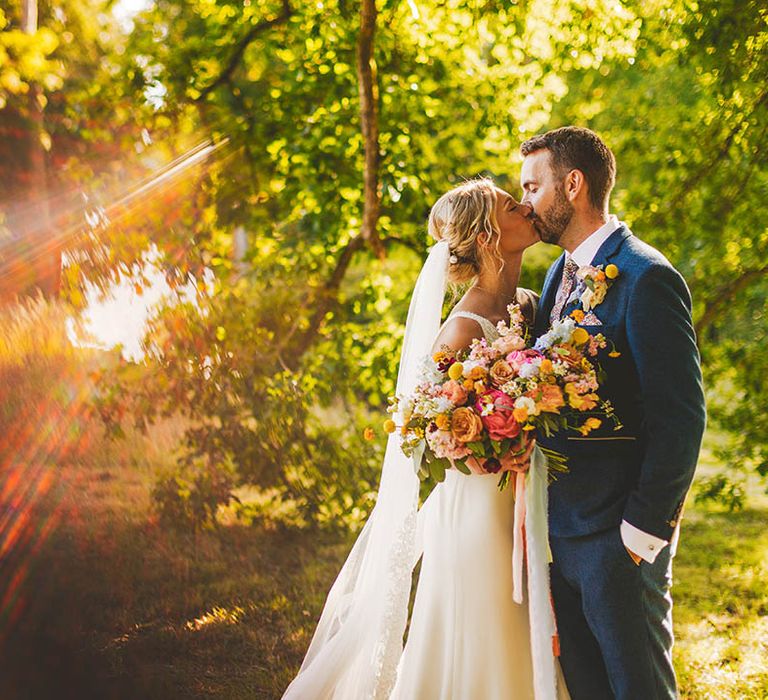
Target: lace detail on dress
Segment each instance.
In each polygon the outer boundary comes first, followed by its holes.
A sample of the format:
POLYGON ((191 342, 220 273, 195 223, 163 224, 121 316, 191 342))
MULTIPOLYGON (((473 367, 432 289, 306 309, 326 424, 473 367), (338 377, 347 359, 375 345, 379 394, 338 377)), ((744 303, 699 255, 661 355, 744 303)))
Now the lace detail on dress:
POLYGON ((385 700, 390 697, 397 678, 397 668, 403 649, 403 639, 408 617, 408 602, 410 594, 417 520, 416 510, 412 510, 407 516, 397 537, 397 545, 390 554, 389 579, 389 587, 381 630, 382 634, 374 654, 374 679, 368 700, 385 700))
POLYGON ((499 334, 494 324, 488 319, 472 312, 460 310, 454 310, 449 315, 445 322, 446 324, 451 318, 458 317, 462 317, 469 318, 478 322, 482 329, 486 340, 490 343, 498 338, 499 334))

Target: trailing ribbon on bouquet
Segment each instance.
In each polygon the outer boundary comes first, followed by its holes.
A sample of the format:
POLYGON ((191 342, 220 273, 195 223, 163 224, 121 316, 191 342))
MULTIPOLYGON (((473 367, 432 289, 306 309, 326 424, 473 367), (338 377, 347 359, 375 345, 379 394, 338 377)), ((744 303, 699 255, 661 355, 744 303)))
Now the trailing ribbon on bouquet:
POLYGON ((524 503, 520 527, 524 536, 529 618, 531 634, 531 650, 533 658, 535 700, 554 700, 558 697, 555 652, 556 625, 551 600, 549 573, 547 507, 548 483, 548 470, 547 457, 539 447, 535 446, 531 455, 531 464, 525 476, 524 494, 520 498, 524 503))
POLYGON ((526 472, 518 471, 515 478, 515 496, 513 534, 513 599, 516 604, 523 604, 523 572, 525 547, 524 532, 526 510, 525 501, 525 494, 526 472))

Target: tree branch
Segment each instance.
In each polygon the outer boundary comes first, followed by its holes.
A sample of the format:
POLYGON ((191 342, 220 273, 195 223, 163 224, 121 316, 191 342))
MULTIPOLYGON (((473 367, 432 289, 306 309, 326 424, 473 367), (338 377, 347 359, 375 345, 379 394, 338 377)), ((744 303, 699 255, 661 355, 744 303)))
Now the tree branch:
POLYGON ((733 300, 740 292, 749 287, 752 282, 768 274, 768 263, 762 267, 746 271, 740 276, 727 282, 717 290, 712 301, 705 304, 705 311, 695 324, 697 338, 701 339, 705 331, 717 318, 720 314, 733 300))
POLYGON ((329 278, 314 297, 315 309, 310 319, 308 327, 304 331, 289 354, 289 366, 295 370, 303 356, 315 340, 326 314, 338 303, 338 292, 345 275, 355 253, 365 247, 365 240, 359 235, 352 239, 342 251, 329 278))
POLYGON ((379 132, 373 61, 373 52, 377 13, 375 0, 361 0, 361 25, 357 47, 357 68, 362 132, 364 144, 364 183, 363 221, 360 236, 380 259, 384 259, 385 253, 377 232, 377 224, 380 213, 380 201, 378 177, 378 169, 380 160, 379 147, 379 132))
MULTIPOLYGON (((291 359, 287 362, 292 369, 296 369, 303 355, 307 352, 314 342, 327 313, 339 305, 338 292, 354 255, 366 247, 366 242, 360 234, 350 241, 342 251, 330 276, 314 299, 316 306, 308 325, 295 345, 288 354, 291 359)), ((379 241, 383 248, 392 245, 402 245, 423 256, 426 251, 406 240, 395 237, 387 237, 379 241)), ((287 345, 293 332, 283 337, 283 346, 287 345)))
POLYGON ((280 14, 271 19, 263 20, 253 26, 242 38, 235 47, 224 69, 210 84, 203 88, 200 94, 193 102, 201 102, 218 87, 228 81, 240 63, 246 49, 258 36, 273 27, 286 22, 293 13, 288 0, 282 0, 282 9, 280 14))

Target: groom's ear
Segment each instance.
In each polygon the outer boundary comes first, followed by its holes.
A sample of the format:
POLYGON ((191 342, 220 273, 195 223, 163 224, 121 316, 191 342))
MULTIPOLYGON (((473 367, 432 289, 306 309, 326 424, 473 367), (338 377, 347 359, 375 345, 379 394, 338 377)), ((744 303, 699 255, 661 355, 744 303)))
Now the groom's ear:
POLYGON ((581 196, 587 196, 587 185, 585 177, 582 171, 578 169, 571 169, 566 175, 564 182, 564 189, 566 197, 571 202, 575 202, 581 196))

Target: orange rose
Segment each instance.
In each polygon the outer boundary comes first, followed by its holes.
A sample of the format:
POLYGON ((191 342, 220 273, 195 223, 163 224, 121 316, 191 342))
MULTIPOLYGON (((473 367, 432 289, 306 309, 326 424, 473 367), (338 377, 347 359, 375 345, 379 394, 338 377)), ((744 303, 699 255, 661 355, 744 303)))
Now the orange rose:
POLYGON ((465 443, 476 441, 482 433, 483 428, 483 424, 479 416, 471 409, 466 407, 462 407, 455 410, 452 415, 451 426, 451 432, 453 436, 458 442, 465 443))
POLYGON ((490 368, 490 375, 493 382, 498 386, 502 386, 512 379, 513 379, 515 375, 513 370, 509 363, 504 360, 499 360, 490 368))

